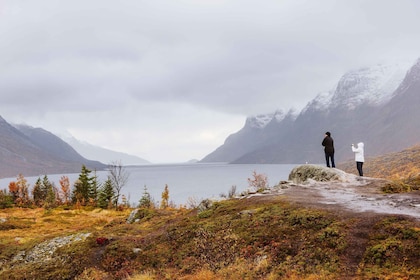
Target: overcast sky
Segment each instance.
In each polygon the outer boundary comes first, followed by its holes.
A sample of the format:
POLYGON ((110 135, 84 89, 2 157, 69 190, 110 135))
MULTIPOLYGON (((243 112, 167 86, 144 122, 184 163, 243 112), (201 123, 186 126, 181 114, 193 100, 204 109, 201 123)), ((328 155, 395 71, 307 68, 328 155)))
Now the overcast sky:
POLYGON ((294 108, 300 110, 320 92, 332 89, 345 71, 390 60, 414 60, 420 57, 420 1, 412 0, 266 0, 262 1, 182 0, 154 1, 128 0, 119 1, 103 0, 0 0, 0 115, 9 122, 41 127, 57 134, 67 133, 82 141, 114 150, 133 154, 155 163, 180 162, 202 158, 222 144, 228 135, 241 129, 247 116, 294 108))

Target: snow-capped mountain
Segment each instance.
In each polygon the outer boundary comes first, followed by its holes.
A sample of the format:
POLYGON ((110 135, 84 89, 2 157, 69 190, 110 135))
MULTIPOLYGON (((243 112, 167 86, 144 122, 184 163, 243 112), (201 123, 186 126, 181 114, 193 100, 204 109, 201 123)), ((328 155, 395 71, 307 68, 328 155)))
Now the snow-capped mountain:
POLYGON ((420 99, 420 60, 413 64, 404 63, 382 64, 351 71, 343 75, 333 90, 326 91, 319 94, 298 114, 285 114, 280 111, 270 114, 260 115, 247 119, 243 128, 236 133, 229 136, 223 145, 204 158, 202 162, 216 161, 238 163, 302 163, 307 162, 318 163, 323 162, 323 152, 320 144, 325 131, 331 131, 336 144, 336 160, 352 158, 352 153, 348 146, 354 142, 365 141, 367 155, 372 155, 388 152, 397 151, 420 142, 420 124, 416 120, 420 119, 420 110, 416 109, 420 99), (395 133, 397 130, 404 133, 395 133))
POLYGON ((325 92, 322 92, 317 95, 312 101, 310 101, 302 111, 302 112, 306 112, 306 111, 311 109, 317 111, 325 110, 329 108, 332 99, 334 94, 334 91, 329 91, 325 92))
POLYGON ((267 114, 261 114, 256 116, 248 117, 245 125, 250 127, 252 128, 263 129, 272 121, 280 122, 285 118, 286 114, 282 111, 278 109, 275 113, 267 114))
POLYGON ((413 84, 419 81, 420 79, 420 58, 419 58, 416 63, 412 66, 408 72, 408 73, 404 80, 396 91, 395 94, 396 95, 403 93, 413 84))
POLYGON ((363 104, 376 105, 386 104, 393 96, 396 90, 403 80, 409 68, 409 66, 405 64, 399 64, 385 65, 381 64, 368 68, 364 68, 349 72, 340 79, 331 99, 330 106, 335 107, 345 106, 349 109, 354 109, 363 104))

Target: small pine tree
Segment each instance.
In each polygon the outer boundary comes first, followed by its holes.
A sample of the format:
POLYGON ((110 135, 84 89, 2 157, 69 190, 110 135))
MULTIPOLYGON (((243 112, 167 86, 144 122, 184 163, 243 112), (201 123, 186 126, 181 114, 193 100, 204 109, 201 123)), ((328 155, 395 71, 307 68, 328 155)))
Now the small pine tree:
POLYGON ((42 182, 42 187, 45 197, 45 207, 47 207, 47 208, 56 206, 56 194, 54 185, 50 182, 47 176, 48 175, 45 175, 42 182))
POLYGON ((39 207, 42 207, 44 204, 45 199, 45 195, 43 191, 43 187, 41 179, 42 178, 38 178, 34 185, 32 192, 34 204, 39 207))
POLYGON ((139 208, 151 208, 152 206, 152 201, 150 193, 147 191, 147 187, 145 185, 144 187, 144 191, 142 196, 139 202, 139 208))
POLYGON ((82 205, 86 205, 86 203, 90 201, 92 197, 92 188, 94 177, 90 177, 91 170, 90 170, 84 165, 83 164, 81 172, 78 179, 74 184, 73 194, 72 195, 72 200, 75 204, 78 200, 82 205))
POLYGON ((83 195, 83 186, 81 181, 79 180, 77 180, 74 182, 72 196, 71 198, 73 203, 75 204, 84 205, 85 201, 86 201, 83 195))
POLYGON ((49 189, 51 184, 47 176, 48 175, 44 175, 44 176, 41 182, 41 189, 43 196, 44 201, 47 197, 47 193, 48 195, 49 189))
POLYGON ((114 203, 115 195, 114 189, 111 181, 109 177, 104 183, 102 187, 100 188, 98 196, 98 205, 99 207, 104 209, 109 208, 111 208, 114 203))
POLYGON ((89 198, 93 205, 91 206, 96 206, 98 199, 99 192, 101 187, 99 181, 98 183, 98 178, 95 170, 92 178, 91 183, 89 190, 89 198))

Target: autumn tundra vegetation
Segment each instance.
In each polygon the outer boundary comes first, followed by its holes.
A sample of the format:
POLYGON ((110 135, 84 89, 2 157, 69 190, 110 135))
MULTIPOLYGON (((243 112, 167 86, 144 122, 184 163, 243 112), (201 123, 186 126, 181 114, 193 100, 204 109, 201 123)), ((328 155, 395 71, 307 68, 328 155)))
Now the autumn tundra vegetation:
MULTIPOLYGON (((62 177, 58 188, 50 183, 47 176, 39 179, 30 194, 23 176, 18 176, 17 180, 9 185, 9 191, 1 191, 0 220, 0 279, 208 279, 420 279, 420 225, 418 220, 407 216, 348 211, 333 206, 323 207, 294 203, 279 195, 263 195, 267 190, 278 186, 268 186, 266 176, 255 171, 248 179, 250 193, 237 195, 234 187, 219 201, 204 200, 199 203, 191 203, 189 207, 170 204, 170 189, 168 185, 164 186, 160 203, 155 203, 145 185, 143 195, 135 209, 122 199, 117 199, 128 177, 123 168, 116 168, 107 181, 100 183, 93 172, 83 167, 78 180, 71 188, 66 177, 62 177)), ((369 159, 366 163, 366 174, 369 169, 377 171, 376 177, 387 177, 392 187, 383 188, 382 192, 418 192, 420 181, 419 171, 414 171, 420 164, 399 157, 399 153, 387 159, 369 159), (406 162, 411 170, 408 174, 395 160, 406 162), (372 167, 378 161, 380 166, 372 167)), ((420 158, 420 149, 410 151, 411 158, 420 158)), ((353 161, 348 172, 354 172, 353 161)))
POLYGON ((127 199, 121 195, 121 190, 127 182, 129 175, 125 168, 119 163, 114 163, 109 165, 108 172, 108 179, 104 182, 99 182, 95 172, 89 169, 83 164, 78 179, 74 183, 72 188, 68 176, 62 176, 59 181, 59 188, 54 183, 50 181, 47 175, 38 178, 35 183, 30 193, 28 182, 23 175, 19 174, 15 181, 11 181, 8 186, 8 189, 0 190, 0 208, 19 207, 24 207, 28 208, 35 207, 42 207, 48 209, 61 206, 73 206, 78 207, 85 206, 98 207, 104 209, 123 207, 128 205, 127 199), (121 196, 121 204, 119 202, 121 196))

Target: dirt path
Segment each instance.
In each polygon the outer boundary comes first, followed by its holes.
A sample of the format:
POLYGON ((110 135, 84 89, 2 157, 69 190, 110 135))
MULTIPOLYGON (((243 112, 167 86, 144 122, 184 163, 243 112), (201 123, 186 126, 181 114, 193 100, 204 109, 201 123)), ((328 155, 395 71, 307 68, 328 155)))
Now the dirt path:
POLYGON ((287 199, 298 203, 336 210, 345 210, 355 212, 372 212, 380 214, 394 214, 410 216, 420 220, 420 191, 407 193, 395 194, 385 194, 380 191, 380 187, 385 181, 372 178, 359 178, 357 183, 327 182, 311 182, 303 184, 299 184, 287 183, 277 187, 272 192, 272 194, 283 195, 287 199))

